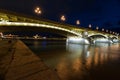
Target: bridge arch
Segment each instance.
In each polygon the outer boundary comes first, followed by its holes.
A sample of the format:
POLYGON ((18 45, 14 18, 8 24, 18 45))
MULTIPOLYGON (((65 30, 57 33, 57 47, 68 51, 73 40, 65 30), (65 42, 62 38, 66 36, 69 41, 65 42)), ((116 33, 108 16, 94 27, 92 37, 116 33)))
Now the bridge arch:
POLYGON ((118 39, 118 37, 117 36, 113 36, 113 37, 110 38, 112 39, 118 39))
POLYGON ((34 28, 38 29, 38 27, 40 31, 40 28, 44 28, 45 31, 45 27, 47 29, 50 29, 49 32, 53 31, 54 32, 59 33, 56 31, 58 31, 65 36, 66 34, 66 37, 72 35, 77 36, 81 36, 81 34, 74 31, 70 29, 65 28, 57 26, 50 25, 46 24, 35 23, 21 22, 11 22, 5 21, 1 21, 0 23, 0 27, 5 28, 3 26, 7 27, 8 32, 9 30, 9 28, 16 27, 16 29, 19 29, 24 26, 27 30, 29 28, 27 27, 34 28))
POLYGON ((107 36, 103 34, 91 34, 93 35, 88 35, 88 38, 92 37, 93 38, 99 38, 97 37, 102 38, 107 38, 108 40, 108 36, 107 36))

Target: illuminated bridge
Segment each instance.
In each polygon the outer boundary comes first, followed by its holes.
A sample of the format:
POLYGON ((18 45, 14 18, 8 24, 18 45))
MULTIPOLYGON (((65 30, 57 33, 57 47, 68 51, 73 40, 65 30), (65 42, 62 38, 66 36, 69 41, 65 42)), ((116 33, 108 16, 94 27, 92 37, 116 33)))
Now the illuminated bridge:
POLYGON ((89 28, 84 28, 76 26, 65 24, 61 23, 48 20, 44 20, 44 19, 37 18, 30 16, 24 15, 17 13, 4 10, 0 10, 0 32, 5 32, 16 31, 14 32, 19 31, 35 31, 46 32, 50 32, 62 35, 66 37, 68 42, 75 43, 79 43, 88 44, 98 42, 117 42, 119 40, 119 36, 117 35, 104 32, 101 31, 101 32, 97 30, 93 30, 89 28))

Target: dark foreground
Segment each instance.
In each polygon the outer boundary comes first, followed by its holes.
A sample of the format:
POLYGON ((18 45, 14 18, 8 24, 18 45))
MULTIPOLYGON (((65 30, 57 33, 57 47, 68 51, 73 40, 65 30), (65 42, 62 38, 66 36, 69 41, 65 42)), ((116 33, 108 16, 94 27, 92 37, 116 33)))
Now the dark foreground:
POLYGON ((0 80, 60 80, 60 79, 54 70, 52 70, 44 64, 40 58, 38 57, 30 50, 29 49, 25 44, 24 46, 24 43, 19 40, 15 41, 1 40, 0 41, 0 80))

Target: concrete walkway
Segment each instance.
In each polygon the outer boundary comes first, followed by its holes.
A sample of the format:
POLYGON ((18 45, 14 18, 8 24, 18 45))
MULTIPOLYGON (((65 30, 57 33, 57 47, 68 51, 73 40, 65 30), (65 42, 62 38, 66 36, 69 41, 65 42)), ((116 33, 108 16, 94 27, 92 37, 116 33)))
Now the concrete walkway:
MULTIPOLYGON (((1 59, 0 63, 2 63, 1 68, 0 66, 1 78, 0 80, 60 80, 60 79, 57 74, 54 70, 52 70, 43 63, 40 58, 35 55, 22 41, 18 40, 19 41, 14 42, 14 45, 12 42, 10 45, 9 43, 5 44, 7 43, 3 44, 8 46, 8 47, 4 49, 6 52, 3 52, 8 54, 5 56, 3 57, 5 58, 1 59), (9 46, 8 45, 6 44, 9 44, 9 46), (8 49, 8 51, 6 50, 7 49, 8 49)), ((1 49, 0 51, 2 51, 1 49)))

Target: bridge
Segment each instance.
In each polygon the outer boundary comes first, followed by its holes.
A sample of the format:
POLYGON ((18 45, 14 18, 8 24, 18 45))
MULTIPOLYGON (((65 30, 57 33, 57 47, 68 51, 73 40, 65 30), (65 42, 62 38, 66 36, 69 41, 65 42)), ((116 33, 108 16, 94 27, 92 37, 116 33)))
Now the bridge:
POLYGON ((17 13, 9 11, 4 10, 0 10, 0 32, 4 32, 17 31, 35 31, 46 32, 50 32, 62 35, 66 37, 68 42, 75 43, 79 43, 88 44, 98 42, 108 42, 112 43, 114 42, 118 42, 120 38, 119 35, 115 34, 111 34, 106 32, 95 30, 93 30, 89 28, 85 28, 71 25, 57 22, 52 21, 38 18, 30 16, 17 13))

